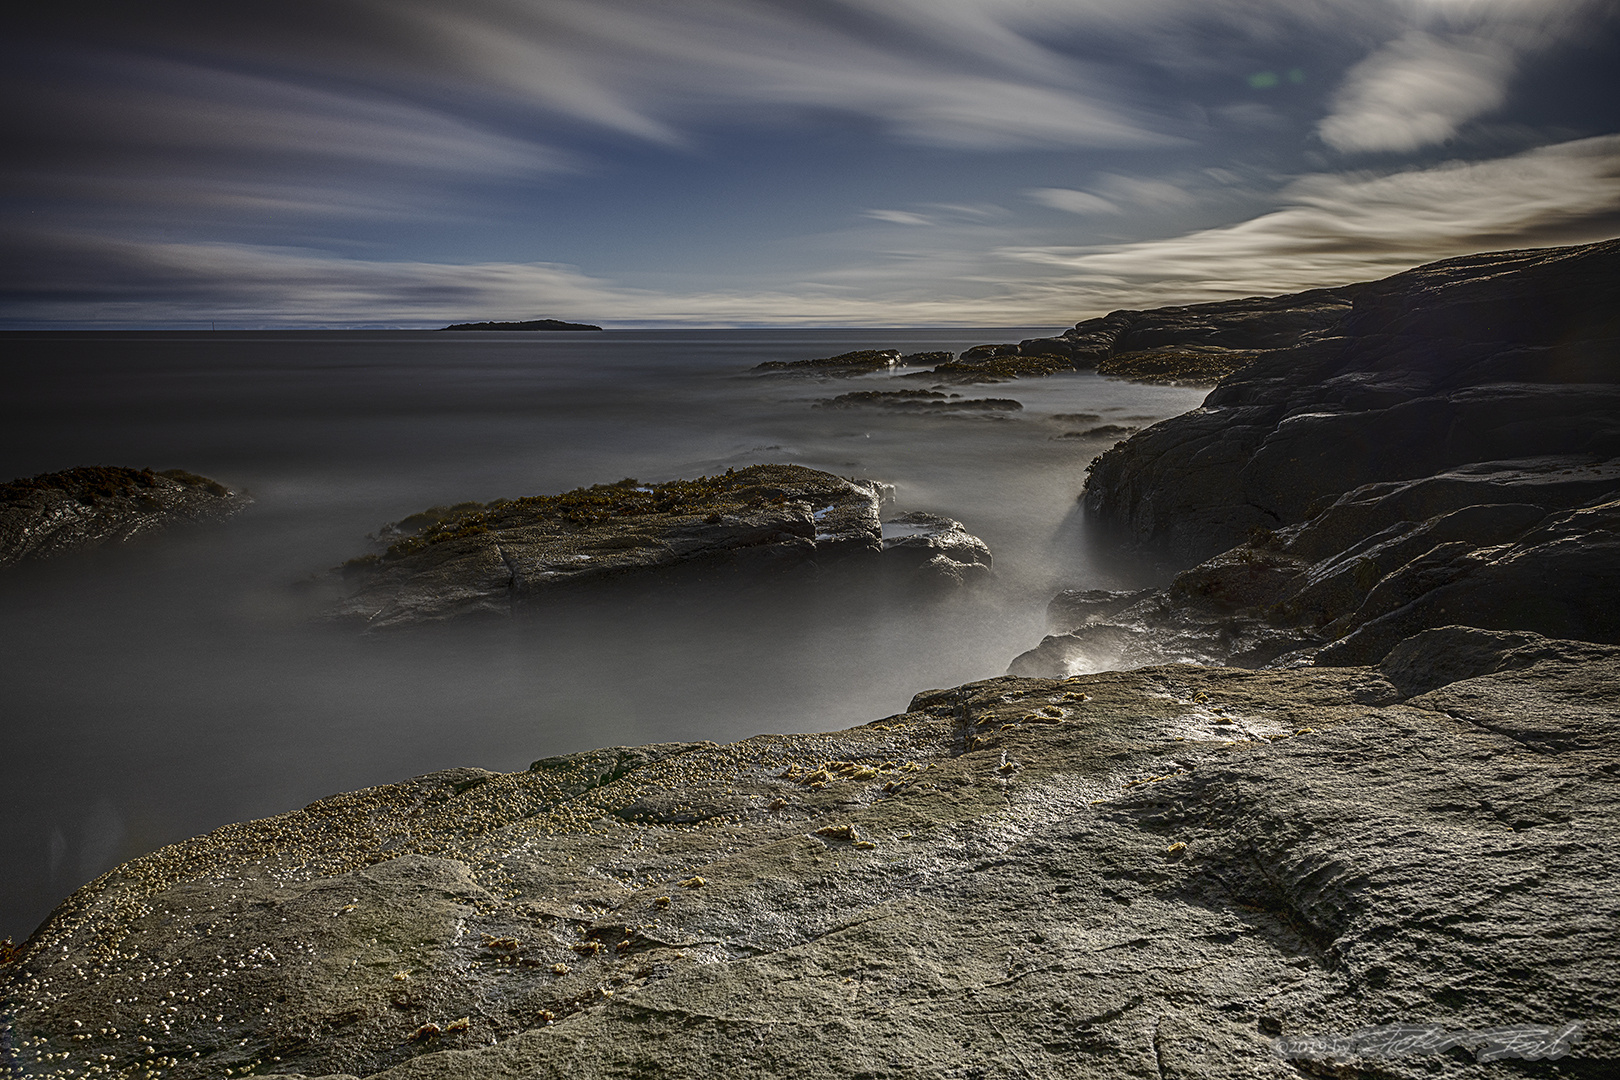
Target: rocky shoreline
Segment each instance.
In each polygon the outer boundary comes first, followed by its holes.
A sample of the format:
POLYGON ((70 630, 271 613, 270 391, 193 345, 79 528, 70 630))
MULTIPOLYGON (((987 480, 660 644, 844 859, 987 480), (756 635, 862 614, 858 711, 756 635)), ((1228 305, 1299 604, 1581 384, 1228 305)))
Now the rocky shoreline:
POLYGON ((1620 1061, 1611 832, 1620 797, 1614 702, 1620 691, 1620 648, 1456 628, 1415 637, 1381 666, 1262 672, 1177 665, 1056 680, 1007 677, 918 695, 907 712, 847 732, 603 750, 540 761, 523 774, 460 769, 324 800, 289 815, 228 827, 133 861, 78 891, 34 937, 8 974, 9 1060, 27 1076, 537 1077, 663 1074, 786 1077, 1026 1075, 1292 1077, 1319 1067, 1346 1077, 1608 1075, 1620 1061), (1521 1057, 1480 1065, 1468 1049, 1395 1059, 1310 1061, 1311 1038, 1368 1039, 1390 1024, 1516 1037, 1521 1057), (1563 1061, 1525 1061, 1526 1044, 1560 1055, 1563 1061))
MULTIPOLYGON (((1000 678, 919 693, 905 712, 845 732, 605 749, 539 761, 520 774, 456 768, 222 829, 128 862, 72 895, 6 965, 0 1059, 23 1076, 424 1078, 661 1075, 792 1077, 1591 1077, 1620 1072, 1620 927, 1612 837, 1620 804, 1620 627, 1613 598, 1620 553, 1620 242, 1454 259, 1345 289, 1106 316, 1052 339, 976 348, 921 375, 997 378, 1171 354, 1235 366, 1199 409, 1132 435, 1094 463, 1083 499, 1119 545, 1155 553, 1181 570, 1165 589, 1064 593, 1052 603, 1055 633, 1000 678)), ((391 552, 359 563, 345 616, 400 624, 501 607, 549 573, 586 582, 689 565, 696 572, 861 559, 988 568, 988 551, 956 521, 919 514, 881 521, 878 486, 782 465, 715 477, 438 509, 400 523, 391 552)), ((877 350, 765 372, 832 376, 887 371, 902 357, 877 350)), ((856 408, 961 399, 845 395, 856 408)))

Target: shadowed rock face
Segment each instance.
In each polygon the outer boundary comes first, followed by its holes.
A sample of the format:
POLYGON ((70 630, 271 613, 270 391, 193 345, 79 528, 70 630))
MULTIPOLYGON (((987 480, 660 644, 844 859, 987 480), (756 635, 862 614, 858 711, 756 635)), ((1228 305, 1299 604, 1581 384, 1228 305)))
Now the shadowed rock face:
POLYGON ((1172 666, 1059 681, 1005 678, 917 695, 908 712, 847 732, 604 750, 542 761, 518 775, 458 769, 321 801, 292 814, 222 829, 130 862, 79 891, 58 910, 5 972, 7 1062, 31 1077, 154 1069, 177 1080, 237 1074, 405 1078, 666 1075, 777 1077, 921 1076, 1253 1077, 1608 1076, 1620 1068, 1620 923, 1612 918, 1620 649, 1453 627, 1404 642, 1383 668, 1257 672, 1172 666), (1432 1024, 1452 1032, 1577 1022, 1585 1031, 1564 1061, 1476 1066, 1466 1053, 1311 1065, 1279 1058, 1277 1037, 1348 1036, 1383 1024, 1432 1024))
MULTIPOLYGON (((881 570, 892 565, 910 579, 925 577, 901 552, 888 558, 879 513, 888 489, 876 482, 854 481, 798 466, 760 465, 718 476, 646 486, 630 480, 565 493, 428 510, 393 527, 399 538, 385 553, 354 560, 342 569, 348 581, 359 581, 333 614, 381 629, 475 615, 506 615, 564 590, 628 581, 722 578, 731 582, 798 569, 840 566, 881 570)), ((942 537, 953 528, 973 544, 940 549, 952 566, 939 565, 936 584, 960 584, 968 566, 989 562, 988 548, 948 519, 937 519, 942 537)))
POLYGON ((1062 593, 1048 611, 1056 633, 1012 663, 1013 674, 1045 676, 1176 661, 1232 664, 1247 667, 1292 662, 1347 664, 1376 662, 1400 641, 1425 629, 1454 623, 1608 642, 1620 641, 1620 605, 1615 604, 1614 577, 1620 565, 1620 460, 1581 465, 1555 456, 1471 465, 1417 480, 1365 485, 1350 491, 1309 522, 1256 536, 1177 575, 1167 589, 1127 594, 1109 604, 1070 603, 1062 593))
POLYGON ((1014 674, 1049 675, 1177 660, 1257 666, 1274 663, 1358 664, 1377 661, 1399 642, 1428 628, 1455 623, 1604 642, 1620 641, 1614 585, 1620 546, 1620 241, 1582 247, 1484 255, 1434 264, 1359 288, 1353 311, 1331 336, 1267 354, 1219 385, 1199 410, 1156 425, 1115 446, 1094 463, 1084 497, 1087 512, 1119 541, 1198 564, 1178 575, 1170 587, 1126 608, 1057 623, 1062 632, 1014 661, 1014 674))
POLYGON ((125 541, 180 523, 222 520, 250 504, 252 500, 212 480, 180 470, 161 471, 105 466, 78 468, 17 480, 0 486, 0 567, 125 541))
POLYGON ((1620 240, 1581 247, 1481 255, 1435 263, 1356 289, 1353 309, 1329 335, 1267 353, 1217 386, 1200 410, 1156 425, 1101 457, 1087 482, 1086 505, 1092 516, 1131 543, 1156 546, 1189 561, 1209 557, 1242 541, 1252 527, 1275 529, 1305 521, 1348 490, 1369 483, 1414 479, 1472 463, 1566 454, 1574 465, 1620 456, 1620 240))

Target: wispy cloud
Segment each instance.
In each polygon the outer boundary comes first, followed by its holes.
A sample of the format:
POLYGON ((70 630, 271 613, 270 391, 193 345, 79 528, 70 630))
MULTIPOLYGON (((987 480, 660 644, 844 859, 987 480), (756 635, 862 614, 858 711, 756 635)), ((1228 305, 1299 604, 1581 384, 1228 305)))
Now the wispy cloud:
POLYGON ((1040 188, 1027 191, 1028 196, 1038 203, 1058 210, 1081 215, 1110 215, 1119 213, 1120 209, 1116 204, 1096 195, 1084 191, 1058 188, 1040 188))
POLYGON ((1047 287, 1068 291, 1077 303, 1091 308, 1191 301, 1297 290, 1377 278, 1426 261, 1481 250, 1603 239, 1620 230, 1620 136, 1605 136, 1545 147, 1507 158, 1471 163, 1459 162, 1386 174, 1319 174, 1300 178, 1281 193, 1282 208, 1234 225, 1158 240, 1090 248, 1035 247, 1003 249, 1001 255, 1050 269, 1047 287))
POLYGON ((1350 69, 1334 97, 1331 111, 1318 125, 1318 134, 1331 148, 1346 152, 1404 152, 1442 143, 1456 135, 1465 123, 1495 111, 1507 101, 1509 85, 1523 58, 1577 32, 1584 23, 1580 16, 1607 0, 1411 0, 1410 9, 1419 25, 1405 30, 1350 69))

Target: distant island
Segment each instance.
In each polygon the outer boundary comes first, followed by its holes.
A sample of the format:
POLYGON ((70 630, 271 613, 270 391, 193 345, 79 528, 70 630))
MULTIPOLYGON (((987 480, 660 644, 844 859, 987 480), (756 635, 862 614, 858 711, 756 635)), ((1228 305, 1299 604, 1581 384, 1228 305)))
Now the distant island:
POLYGON ((552 319, 538 319, 536 320, 509 322, 486 322, 455 324, 440 328, 449 331, 601 331, 602 327, 589 324, 575 323, 552 319))

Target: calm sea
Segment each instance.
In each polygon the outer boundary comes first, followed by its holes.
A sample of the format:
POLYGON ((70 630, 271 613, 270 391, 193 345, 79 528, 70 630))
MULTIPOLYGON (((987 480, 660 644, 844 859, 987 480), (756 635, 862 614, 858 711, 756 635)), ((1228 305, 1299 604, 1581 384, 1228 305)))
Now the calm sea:
POLYGON ((367 332, 3 334, 0 480, 93 463, 189 469, 251 493, 256 503, 233 520, 0 574, 0 727, 6 754, 0 797, 0 936, 25 937, 60 899, 121 860, 231 821, 274 814, 331 794, 461 764, 513 771, 539 757, 607 745, 837 729, 904 710, 913 692, 996 675, 1044 633, 1043 604, 1057 587, 1126 584, 1088 552, 1075 504, 1086 464, 1113 440, 1057 436, 1107 423, 1137 426, 1198 406, 1203 391, 1129 384, 1079 373, 957 391, 1022 401, 1011 417, 891 415, 810 407, 845 390, 885 388, 887 376, 829 382, 748 376, 759 361, 819 357, 855 348, 950 349, 1053 332, 1041 327, 966 330, 630 331, 582 334, 367 332), (941 603, 807 595, 580 606, 519 621, 363 637, 310 619, 320 590, 301 587, 370 547, 366 534, 428 505, 560 491, 587 483, 688 477, 761 462, 789 462, 894 483, 900 512, 925 509, 959 518, 993 547, 998 577, 990 587, 941 603))

